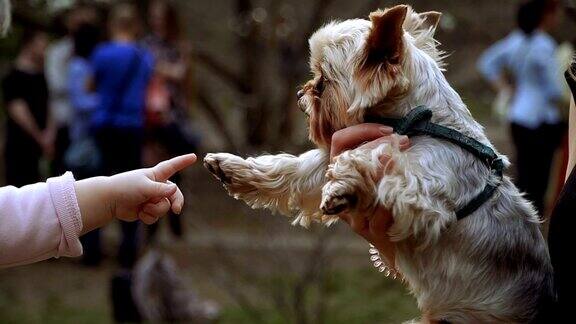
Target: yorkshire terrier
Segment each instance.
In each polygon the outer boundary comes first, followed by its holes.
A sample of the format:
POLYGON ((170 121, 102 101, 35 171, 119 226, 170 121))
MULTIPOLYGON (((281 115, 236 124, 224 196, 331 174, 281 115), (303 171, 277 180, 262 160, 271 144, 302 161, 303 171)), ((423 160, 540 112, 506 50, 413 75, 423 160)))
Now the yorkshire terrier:
MULTIPOLYGON (((460 97, 443 76, 443 56, 433 35, 441 15, 437 12, 417 13, 409 6, 401 5, 371 13, 370 20, 356 19, 329 23, 310 37, 310 66, 313 76, 298 94, 300 108, 308 114, 310 138, 318 148, 296 156, 284 154, 243 158, 227 153, 208 154, 204 160, 207 168, 222 181, 231 195, 255 208, 267 208, 295 218, 295 222, 307 227, 313 220, 328 224, 336 221, 338 213, 348 213, 354 217, 371 217, 377 206, 392 211, 393 221, 388 233, 395 245, 395 262, 387 266, 401 274, 416 298, 425 323, 524 323, 533 321, 543 303, 553 299, 552 269, 546 245, 539 228, 539 219, 535 210, 506 176, 497 178, 485 163, 456 144, 429 136, 413 136, 411 149, 402 151, 393 143, 385 143, 374 149, 359 148, 345 152, 330 162, 329 155, 330 138, 338 130, 364 122, 370 117, 404 117, 416 106, 424 105, 433 111, 432 122, 452 129, 494 150, 481 125, 475 121, 460 97), (488 183, 498 183, 495 193, 468 217, 458 220, 456 211, 478 195, 488 183), (377 176, 382 167, 379 158, 383 154, 390 156, 392 162, 381 179, 377 176)), ((504 166, 510 163, 502 156, 504 166)))

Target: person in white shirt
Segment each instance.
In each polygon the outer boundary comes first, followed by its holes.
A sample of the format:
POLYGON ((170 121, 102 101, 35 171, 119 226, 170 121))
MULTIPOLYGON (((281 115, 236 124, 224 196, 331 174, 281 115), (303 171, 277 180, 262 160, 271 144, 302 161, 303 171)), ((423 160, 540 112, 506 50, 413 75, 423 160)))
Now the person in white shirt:
POLYGON ((63 158, 69 144, 68 132, 72 117, 72 109, 68 92, 68 79, 67 79, 70 61, 73 55, 73 45, 72 36, 79 25, 87 23, 97 23, 97 13, 94 7, 86 5, 79 5, 68 10, 61 15, 62 24, 66 32, 65 36, 55 41, 47 50, 45 66, 45 74, 48 85, 50 101, 50 120, 55 143, 55 149, 53 159, 52 174, 62 174, 66 169, 63 158))
POLYGON ((545 198, 553 156, 560 143, 561 137, 564 132, 560 112, 558 106, 563 98, 563 89, 560 76, 560 67, 556 56, 557 45, 548 33, 560 23, 561 5, 559 0, 532 0, 520 6, 517 17, 519 28, 484 52, 478 63, 479 70, 497 91, 510 91, 514 94, 507 115, 513 141, 516 148, 517 185, 534 203, 541 215, 545 214, 545 198), (539 153, 533 154, 536 147, 539 153))

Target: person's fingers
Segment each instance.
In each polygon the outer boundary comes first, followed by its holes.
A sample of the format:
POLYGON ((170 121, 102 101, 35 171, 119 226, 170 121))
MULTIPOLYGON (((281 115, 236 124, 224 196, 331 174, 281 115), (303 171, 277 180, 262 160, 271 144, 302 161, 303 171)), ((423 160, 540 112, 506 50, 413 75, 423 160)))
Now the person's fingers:
POLYGON ((381 137, 379 138, 371 141, 358 146, 358 150, 359 149, 371 150, 376 148, 382 144, 387 143, 391 143, 393 139, 391 134, 388 136, 381 137))
POLYGON ((138 214, 138 218, 144 223, 148 225, 152 224, 158 221, 159 218, 166 214, 170 207, 170 203, 167 198, 161 198, 160 200, 152 202, 151 201, 145 204, 141 209, 138 214))
MULTIPOLYGON (((410 147, 410 140, 408 136, 402 135, 393 135, 391 136, 385 136, 372 141, 363 145, 359 147, 359 149, 372 150, 377 148, 382 144, 386 143, 390 143, 396 140, 399 146, 400 150, 404 151, 410 147)), ((377 172, 375 179, 380 179, 388 170, 394 166, 394 162, 391 158, 391 155, 383 154, 378 157, 380 162, 380 167, 377 172)))
POLYGON ((331 158, 338 155, 344 151, 354 148, 365 142, 369 142, 373 140, 393 133, 393 128, 378 124, 366 123, 364 124, 355 125, 335 132, 332 137, 330 154, 331 158))
POLYGON ((336 216, 340 217, 338 218, 342 220, 345 222, 349 225, 350 225, 351 221, 350 215, 347 213, 340 213, 336 216))
POLYGON ((176 157, 172 159, 161 162, 151 169, 154 176, 154 180, 162 182, 166 181, 176 173, 189 166, 195 163, 197 159, 196 154, 189 154, 176 157))
POLYGON ((410 140, 408 136, 404 135, 391 135, 389 136, 384 136, 371 141, 360 146, 358 148, 370 150, 370 149, 374 149, 381 145, 382 144, 386 143, 390 143, 396 140, 398 141, 398 143, 399 147, 402 151, 410 147, 410 140))
POLYGON ((175 193, 170 196, 169 199, 171 204, 171 208, 172 212, 176 214, 180 214, 182 210, 184 203, 184 198, 183 194, 179 188, 178 188, 175 193))
POLYGON ((149 225, 153 224, 158 221, 159 217, 154 216, 150 214, 142 212, 140 212, 138 216, 141 221, 147 225, 149 225))
POLYGON ((391 212, 380 206, 375 210, 373 216, 368 218, 360 215, 353 216, 348 213, 342 213, 338 215, 340 219, 348 223, 354 232, 373 244, 379 242, 386 242, 389 240, 388 233, 389 228, 392 226, 393 220, 391 212))
POLYGON ((411 144, 408 136, 402 135, 403 136, 399 136, 399 147, 401 151, 403 151, 409 148, 411 144))
POLYGON ((179 188, 173 183, 169 182, 161 182, 150 180, 148 180, 143 191, 144 195, 149 199, 153 200, 155 202, 159 201, 163 198, 167 198, 172 196, 179 188))
POLYGON ((165 215, 170 211, 171 205, 170 201, 166 198, 165 198, 160 201, 161 202, 155 203, 147 203, 141 208, 142 213, 153 216, 154 217, 160 217, 165 215))
POLYGON ((379 206, 374 213, 369 222, 369 231, 371 236, 375 238, 383 238, 387 237, 388 233, 388 229, 389 229, 393 222, 393 217, 390 211, 386 209, 381 206, 379 206))
POLYGON ((350 221, 350 225, 353 230, 358 234, 367 239, 368 239, 367 234, 369 234, 369 224, 367 218, 362 216, 358 216, 356 217, 351 217, 350 221))

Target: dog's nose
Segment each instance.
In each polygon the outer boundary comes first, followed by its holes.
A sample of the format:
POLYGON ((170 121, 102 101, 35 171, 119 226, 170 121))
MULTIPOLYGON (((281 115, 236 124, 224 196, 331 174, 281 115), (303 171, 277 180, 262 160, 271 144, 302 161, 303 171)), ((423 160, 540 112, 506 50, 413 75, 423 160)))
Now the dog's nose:
POLYGON ((302 90, 302 89, 298 91, 297 94, 297 98, 300 99, 304 96, 305 93, 304 90, 302 90))

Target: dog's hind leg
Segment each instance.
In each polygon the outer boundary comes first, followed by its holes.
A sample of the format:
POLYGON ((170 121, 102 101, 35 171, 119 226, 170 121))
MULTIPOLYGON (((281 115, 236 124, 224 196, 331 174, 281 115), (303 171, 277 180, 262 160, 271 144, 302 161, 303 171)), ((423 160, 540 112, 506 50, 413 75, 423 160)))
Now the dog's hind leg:
POLYGON ((307 227, 312 219, 321 220, 322 214, 319 208, 322 187, 325 182, 325 175, 329 159, 327 151, 315 149, 298 156, 288 154, 266 155, 244 159, 235 155, 224 153, 212 153, 207 155, 204 160, 205 165, 224 185, 232 196, 245 202, 253 208, 267 208, 281 213, 288 216, 296 216, 295 222, 307 227))

